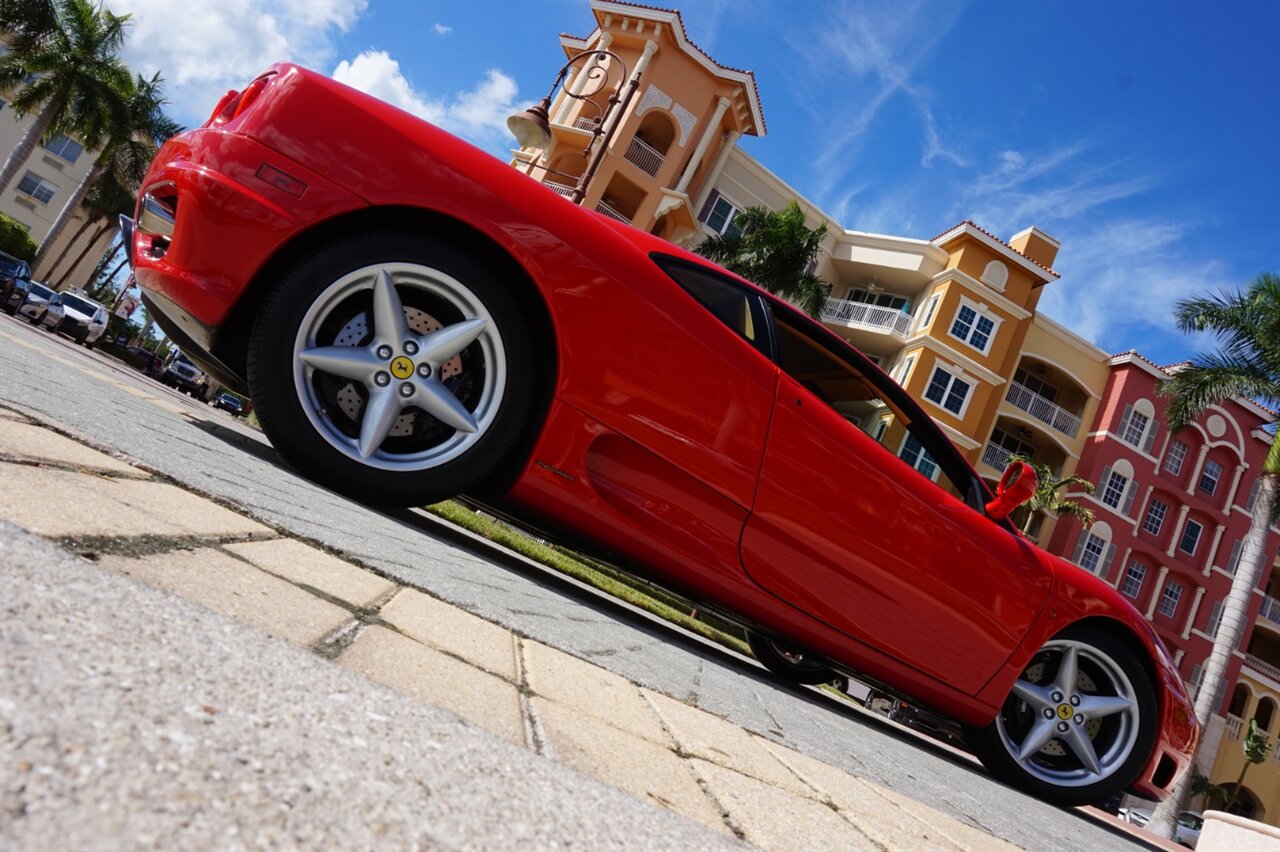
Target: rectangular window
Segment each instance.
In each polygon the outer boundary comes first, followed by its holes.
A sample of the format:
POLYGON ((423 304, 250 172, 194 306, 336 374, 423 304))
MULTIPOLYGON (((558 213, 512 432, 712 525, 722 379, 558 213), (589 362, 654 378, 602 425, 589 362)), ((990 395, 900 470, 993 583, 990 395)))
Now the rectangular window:
POLYGON ((1202 471, 1199 483, 1199 489, 1210 495, 1214 494, 1221 478, 1223 471, 1223 466, 1219 463, 1212 460, 1207 460, 1202 471))
POLYGON ((1253 481, 1245 506, 1246 512, 1253 513, 1262 483, 1261 475, 1253 481))
POLYGON ((880 290, 870 290, 858 288, 853 288, 846 293, 849 301, 906 311, 909 309, 910 302, 909 298, 880 290))
POLYGON ((1191 520, 1187 520, 1179 545, 1180 550, 1190 555, 1194 555, 1201 535, 1204 527, 1198 522, 1191 520))
POLYGON ((1162 614, 1171 618, 1175 616, 1180 599, 1183 592, 1182 585, 1174 581, 1170 581, 1166 585, 1161 595, 1158 611, 1162 614))
POLYGON ((1117 509, 1120 505, 1129 482, 1128 478, 1116 472, 1112 472, 1104 487, 1101 499, 1103 503, 1117 509))
POLYGON ((1121 588, 1121 593, 1132 599, 1138 598, 1147 569, 1144 565, 1135 561, 1128 566, 1121 588))
POLYGON ((1194 698, 1198 689, 1199 683, 1202 673, 1203 664, 1197 663, 1192 669, 1189 681, 1187 681, 1189 694, 1194 698))
POLYGON ((933 319, 941 299, 941 295, 935 295, 930 300, 920 324, 921 329, 929 326, 933 319))
POLYGON ((46 150, 60 157, 69 163, 75 163, 84 150, 83 146, 78 142, 64 135, 58 135, 43 146, 46 150))
POLYGON ((1142 528, 1147 532, 1153 535, 1158 535, 1161 529, 1168 510, 1168 505, 1162 501, 1157 499, 1152 499, 1142 528))
POLYGON ((916 359, 914 354, 906 358, 895 372, 894 378, 900 384, 905 386, 916 359))
POLYGON ((1026 388, 1051 402, 1056 402, 1058 389, 1037 376, 1033 375, 1024 369, 1018 369, 1014 376, 1014 381, 1026 388))
POLYGON ((1107 545, 1105 539, 1088 532, 1079 559, 1079 566, 1097 574, 1107 545))
POLYGON ((715 202, 704 223, 715 233, 731 236, 737 236, 741 231, 735 224, 739 211, 733 204, 721 196, 715 202))
POLYGON ((1237 539, 1234 543, 1225 568, 1227 572, 1233 575, 1235 574, 1241 557, 1243 546, 1243 539, 1237 539))
POLYGON ((1180 473, 1188 451, 1188 445, 1180 440, 1172 442, 1167 452, 1164 464, 1164 469, 1176 477, 1180 473))
POLYGON ((957 312, 950 331, 951 336, 955 337, 983 353, 987 352, 996 324, 994 320, 967 305, 962 305, 957 312))
POLYGON ((1142 443, 1150 419, 1145 415, 1138 412, 1132 412, 1125 428, 1124 433, 1121 437, 1127 443, 1135 447, 1140 447, 1142 443))
POLYGON ((936 367, 925 393, 925 398, 946 410, 958 416, 962 413, 971 387, 969 383, 954 376, 942 367, 936 367))
POLYGON ((937 475, 938 469, 937 465, 914 434, 908 433, 900 451, 899 456, 911 466, 931 480, 937 475))
POLYGON ((33 198, 41 203, 46 204, 52 199, 57 190, 56 185, 28 170, 18 185, 18 191, 33 198))

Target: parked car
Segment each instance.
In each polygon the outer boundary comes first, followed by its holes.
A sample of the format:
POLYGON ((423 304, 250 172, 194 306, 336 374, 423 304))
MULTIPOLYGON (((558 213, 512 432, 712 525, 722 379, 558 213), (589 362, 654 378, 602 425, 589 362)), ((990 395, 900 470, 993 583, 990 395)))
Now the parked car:
POLYGON ((45 311, 40 323, 47 330, 65 333, 89 349, 93 348, 106 329, 109 318, 108 310, 100 304, 89 299, 83 295, 71 292, 53 293, 46 303, 45 311))
POLYGON ((164 374, 165 370, 164 360, 153 352, 137 346, 126 346, 122 358, 125 362, 145 373, 150 378, 160 380, 164 374))
POLYGON ((1109 583, 1028 543, 1007 516, 1034 489, 1034 472, 1022 461, 1012 464, 993 493, 922 408, 864 355, 789 304, 673 244, 574 204, 489 155, 381 101, 294 65, 280 64, 224 98, 204 126, 171 138, 151 163, 127 240, 149 312, 220 383, 252 397, 266 435, 291 464, 320 483, 370 503, 417 505, 459 495, 507 518, 638 573, 744 625, 774 670, 789 678, 862 674, 967 727, 966 739, 994 775, 1053 803, 1092 803, 1127 788, 1148 799, 1164 798, 1189 763, 1199 735, 1195 715, 1173 661, 1146 620, 1109 583))
POLYGON ((31 282, 24 300, 18 309, 19 314, 33 324, 38 324, 45 314, 48 300, 53 297, 55 291, 40 282, 31 282))
POLYGON ((199 367, 182 351, 175 350, 171 356, 161 377, 161 381, 203 401, 208 401, 213 391, 213 385, 207 374, 199 367))
POLYGON ((234 416, 238 417, 244 415, 244 409, 241 399, 230 393, 220 393, 213 399, 212 404, 217 408, 226 411, 234 416))
MULTIPOLYGON (((1174 842, 1192 849, 1196 848, 1204 820, 1203 815, 1198 812, 1186 810, 1180 812, 1174 834, 1174 842)), ((1144 827, 1149 823, 1153 810, 1145 808, 1121 808, 1118 813, 1121 818, 1137 826, 1144 827)))
POLYGON ((5 252, 0 252, 0 309, 12 316, 22 303, 29 288, 31 271, 28 263, 15 258, 5 252))

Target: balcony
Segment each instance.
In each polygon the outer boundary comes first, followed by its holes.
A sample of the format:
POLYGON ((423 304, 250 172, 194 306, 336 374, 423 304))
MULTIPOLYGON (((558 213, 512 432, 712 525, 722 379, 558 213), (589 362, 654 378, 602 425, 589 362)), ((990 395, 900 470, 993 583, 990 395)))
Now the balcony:
POLYGON ((665 155, 638 138, 633 138, 625 153, 625 159, 638 167, 652 177, 656 176, 664 161, 665 155))
POLYGON ((1280 667, 1270 664, 1251 654, 1245 654, 1245 665, 1249 668, 1267 677, 1276 682, 1280 682, 1280 667))
POLYGON ((912 316, 898 309, 839 299, 828 299, 822 308, 821 317, 824 321, 841 324, 851 328, 861 328, 892 335, 904 340, 909 332, 913 322, 912 316))
POLYGON ((1226 715, 1226 727, 1229 738, 1234 741, 1238 741, 1240 739, 1243 722, 1242 718, 1232 715, 1226 715))
POLYGON ((580 117, 575 120, 573 126, 577 129, 594 133, 599 123, 595 119, 580 117))
POLYGON ((1072 438, 1076 437, 1081 424, 1080 417, 1067 411, 1054 403, 1017 382, 1011 382, 1006 397, 1007 402, 1065 435, 1072 438))
POLYGON ((988 443, 985 447, 982 456, 982 462, 994 469, 1000 471, 1005 470, 1013 453, 1012 451, 996 444, 992 443, 988 443))
POLYGON ((567 198, 571 197, 575 188, 549 181, 545 181, 544 186, 562 196, 567 198))
POLYGON ((620 213, 603 201, 600 201, 596 207, 596 211, 608 217, 627 224, 631 224, 631 219, 620 213))
POLYGON ((1270 596, 1264 596, 1262 605, 1258 616, 1270 622, 1277 627, 1280 627, 1280 600, 1270 596))

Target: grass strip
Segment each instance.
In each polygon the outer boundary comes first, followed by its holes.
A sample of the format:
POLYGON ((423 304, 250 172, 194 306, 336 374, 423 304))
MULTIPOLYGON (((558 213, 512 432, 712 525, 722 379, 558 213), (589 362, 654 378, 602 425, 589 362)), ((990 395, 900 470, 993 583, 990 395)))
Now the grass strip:
MULTIPOLYGON (((741 636, 689 615, 693 604, 667 592, 651 587, 639 580, 615 569, 567 550, 540 542, 526 533, 451 500, 424 507, 426 511, 495 543, 499 544, 552 569, 569 576, 728 648, 750 656, 750 650, 741 636)), ((737 632, 725 622, 714 619, 721 625, 737 632)))

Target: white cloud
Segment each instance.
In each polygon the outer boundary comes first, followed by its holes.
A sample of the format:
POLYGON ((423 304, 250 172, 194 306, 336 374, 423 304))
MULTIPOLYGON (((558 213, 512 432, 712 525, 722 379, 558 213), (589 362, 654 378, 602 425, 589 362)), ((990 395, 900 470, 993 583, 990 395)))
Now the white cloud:
POLYGON ((506 117, 517 110, 517 85, 513 79, 497 69, 489 69, 482 80, 469 90, 441 97, 434 97, 418 92, 404 74, 399 63, 384 51, 365 51, 352 60, 342 60, 334 70, 333 77, 339 81, 386 101, 482 146, 510 148, 511 142, 505 123, 506 117))
POLYGON ((334 40, 353 26, 367 5, 367 0, 220 0, 216 2, 190 2, 186 0, 107 0, 115 13, 132 15, 123 56, 133 70, 148 76, 158 70, 163 74, 173 116, 182 123, 201 123, 226 89, 242 87, 258 73, 276 61, 292 61, 311 68, 327 68, 334 54, 334 40))
POLYGON ((432 25, 434 30, 438 35, 446 35, 452 32, 452 27, 440 23, 436 23, 432 25))

